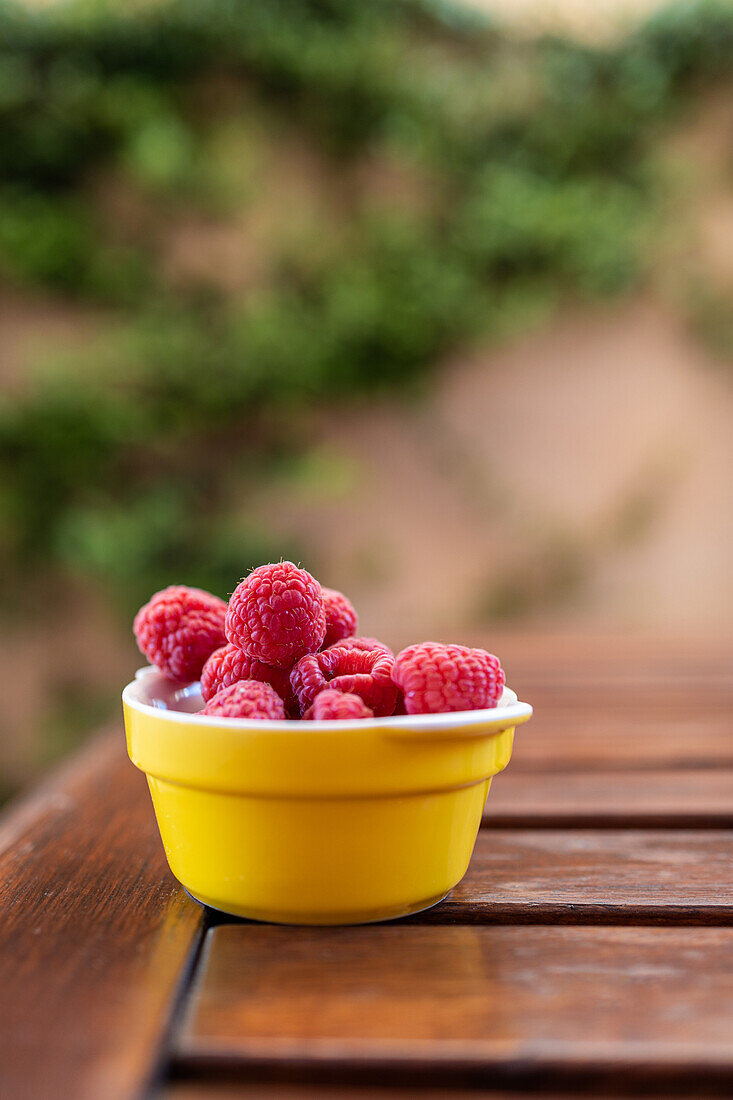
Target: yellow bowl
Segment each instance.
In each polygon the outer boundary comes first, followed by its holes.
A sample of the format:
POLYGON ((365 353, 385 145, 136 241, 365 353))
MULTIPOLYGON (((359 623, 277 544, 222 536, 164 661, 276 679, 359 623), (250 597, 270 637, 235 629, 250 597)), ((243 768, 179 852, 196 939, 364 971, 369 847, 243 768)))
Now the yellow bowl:
POLYGON ((304 723, 211 718, 189 713, 201 706, 198 684, 177 690, 153 669, 146 669, 122 692, 128 751, 132 762, 146 774, 163 843, 172 872, 196 900, 230 914, 260 920, 300 924, 352 924, 394 918, 425 909, 442 899, 462 878, 470 860, 491 780, 510 760, 515 726, 529 719, 532 709, 507 688, 497 708, 482 711, 363 720, 304 723))

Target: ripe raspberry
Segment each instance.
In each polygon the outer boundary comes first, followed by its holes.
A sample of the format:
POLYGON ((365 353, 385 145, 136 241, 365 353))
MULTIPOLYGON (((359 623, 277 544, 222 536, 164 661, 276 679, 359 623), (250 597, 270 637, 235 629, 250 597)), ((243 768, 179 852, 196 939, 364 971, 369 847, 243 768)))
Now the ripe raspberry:
POLYGON ((482 649, 473 649, 458 645, 445 645, 427 642, 409 647, 399 653, 394 664, 392 674, 393 680, 404 693, 404 703, 407 714, 453 712, 481 709, 494 707, 502 693, 505 677, 498 658, 482 649))
POLYGON ((356 637, 352 636, 341 639, 331 647, 328 646, 324 648, 344 648, 361 650, 365 652, 380 651, 393 656, 393 653, 389 646, 374 638, 368 637, 356 637))
POLYGON ((360 719, 374 717, 374 713, 357 694, 345 693, 332 689, 326 689, 317 695, 312 705, 302 717, 306 720, 329 720, 360 719))
POLYGON ((208 702, 201 713, 208 716, 231 718, 242 718, 282 720, 286 718, 284 704, 273 688, 268 684, 252 680, 243 680, 222 689, 208 702))
POLYGON ((291 672, 291 683, 299 702, 302 715, 306 712, 320 692, 327 688, 358 695, 377 717, 392 714, 398 690, 390 678, 394 660, 393 656, 380 650, 366 651, 336 646, 319 653, 304 656, 291 672))
POLYGON ((238 648, 266 664, 282 668, 289 667, 305 654, 316 652, 321 647, 326 631, 325 605, 320 585, 309 573, 290 562, 261 565, 238 585, 229 602, 225 625, 227 639, 238 648))
POLYGON ((249 656, 231 644, 227 644, 214 652, 208 659, 201 673, 201 694, 206 703, 221 690, 241 680, 253 680, 269 684, 277 693, 285 704, 287 713, 298 714, 298 706, 290 684, 289 669, 280 669, 265 664, 249 656))
POLYGON ((155 594, 138 612, 134 621, 134 633, 140 650, 164 675, 173 680, 185 682, 198 679, 204 663, 213 651, 225 642, 224 627, 226 608, 224 601, 202 590, 181 585, 169 587, 155 594))
POLYGON ((347 636, 353 635, 357 628, 357 615, 353 606, 346 596, 339 591, 323 587, 322 591, 325 605, 326 617, 326 634, 322 648, 328 648, 347 636))

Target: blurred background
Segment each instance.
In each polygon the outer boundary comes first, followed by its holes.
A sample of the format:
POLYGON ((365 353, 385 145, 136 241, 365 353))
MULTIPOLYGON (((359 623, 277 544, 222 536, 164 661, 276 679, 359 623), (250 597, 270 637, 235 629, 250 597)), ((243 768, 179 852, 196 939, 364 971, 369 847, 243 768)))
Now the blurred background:
POLYGON ((346 590, 361 613, 361 629, 398 646, 426 637, 491 644, 509 632, 720 635, 730 631, 733 492, 733 4, 625 2, 432 2, 425 0, 172 0, 22 4, 0 0, 0 541, 3 703, 0 798, 12 792, 119 710, 118 692, 140 662, 131 637, 131 615, 153 591, 171 582, 202 585, 225 597, 250 567, 282 555, 301 562, 325 584, 346 590))

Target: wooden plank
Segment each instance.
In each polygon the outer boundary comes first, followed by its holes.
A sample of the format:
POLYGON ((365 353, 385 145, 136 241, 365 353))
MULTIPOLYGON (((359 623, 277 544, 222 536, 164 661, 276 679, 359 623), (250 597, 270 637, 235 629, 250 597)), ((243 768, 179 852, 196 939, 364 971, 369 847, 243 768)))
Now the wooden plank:
MULTIPOLYGON (((406 1088, 353 1086, 345 1091, 343 1084, 290 1084, 274 1082, 252 1083, 250 1070, 241 1076, 247 1079, 206 1077, 198 1080, 188 1079, 166 1083, 151 1100, 579 1100, 577 1092, 545 1092, 507 1091, 441 1088, 439 1092, 431 1088, 406 1088)), ((592 1100, 642 1100, 641 1094, 603 1095, 594 1092, 592 1100)), ((655 1100, 670 1100, 670 1096, 657 1094, 655 1100)), ((675 1100, 686 1100, 678 1092, 675 1100)), ((700 1100, 700 1094, 696 1092, 694 1100, 700 1100)))
MULTIPOLYGON (((351 1087, 345 1092, 342 1084, 291 1084, 267 1082, 253 1083, 248 1080, 210 1079, 186 1080, 169 1083, 153 1096, 153 1100, 579 1100, 576 1093, 543 1092, 540 1097, 535 1093, 486 1090, 441 1089, 439 1094, 429 1088, 410 1089, 386 1087, 351 1087)), ((617 1098, 594 1095, 594 1100, 621 1100, 617 1098)), ((623 1100, 641 1100, 641 1098, 624 1095, 623 1100)), ((666 1100, 662 1096, 656 1100, 666 1100)))
POLYGON ((495 638, 477 641, 501 654, 511 686, 536 708, 532 722, 518 730, 512 771, 571 771, 675 769, 682 767, 733 767, 733 645, 721 639, 693 639, 682 643, 678 638, 646 639, 598 637, 499 636, 495 638))
POLYGON ((733 828, 733 768, 598 771, 526 772, 511 766, 492 783, 483 818, 483 826, 576 827, 603 826, 630 827, 733 828))
POLYGON ((733 831, 613 830, 495 829, 480 832, 467 875, 443 903, 411 919, 416 922, 537 923, 656 924, 733 925, 733 831))
POLYGON ((733 1085, 733 929, 461 926, 442 927, 398 924, 365 928, 305 929, 240 924, 222 926, 209 931, 203 959, 176 1043, 179 1071, 221 1067, 307 1073, 310 1081, 319 1072, 372 1075, 381 1082, 401 1073, 413 1084, 440 1080, 489 1086, 572 1083, 664 1082, 733 1085))
POLYGON ((121 730, 92 746, 3 820, 0 830, 0 1060, 3 1094, 16 1100, 42 1100, 67 1096, 79 1100, 122 1100, 139 1095, 157 1063, 177 991, 203 929, 203 909, 190 901, 168 873, 144 779, 127 760, 121 730))
POLYGON ((485 822, 561 824, 727 826, 733 821, 733 647, 719 640, 700 639, 684 644, 673 638, 650 640, 606 637, 511 637, 496 640, 514 687, 536 707, 532 721, 517 731, 513 761, 505 774, 496 779, 487 806, 485 822))
POLYGON ((544 696, 538 691, 527 691, 526 698, 536 708, 532 721, 518 729, 511 766, 514 771, 568 771, 677 769, 681 767, 733 767, 733 706, 702 703, 694 707, 676 707, 648 697, 633 707, 628 700, 604 703, 591 688, 563 698, 544 696))

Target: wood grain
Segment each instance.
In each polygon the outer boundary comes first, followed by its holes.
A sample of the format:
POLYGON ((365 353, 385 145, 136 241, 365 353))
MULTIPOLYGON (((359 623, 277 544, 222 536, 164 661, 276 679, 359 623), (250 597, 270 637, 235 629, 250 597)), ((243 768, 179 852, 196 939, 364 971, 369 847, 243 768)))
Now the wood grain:
POLYGON ((484 827, 530 826, 567 827, 611 826, 626 827, 733 828, 733 768, 677 769, 578 772, 526 772, 511 766, 493 781, 483 818, 484 827))
POLYGON ((368 1074, 404 1073, 416 1085, 423 1079, 499 1087, 508 1080, 516 1087, 540 1082, 547 1088, 559 1081, 609 1083, 632 1079, 663 1084, 733 1082, 733 929, 426 926, 404 924, 360 928, 312 929, 225 925, 208 932, 204 957, 176 1044, 179 1069, 254 1068, 313 1074, 321 1070, 368 1074))
POLYGON ((464 1085, 486 1100, 504 1100, 503 1087, 517 1100, 529 1100, 531 1088, 560 1100, 564 1088, 648 1090, 733 1091, 733 927, 733 731, 732 648, 714 640, 507 637, 475 639, 502 655, 510 685, 535 706, 535 718, 517 732, 514 761, 493 786, 470 872, 445 903, 410 922, 355 929, 308 929, 225 923, 211 930, 170 1046, 171 1012, 193 966, 205 919, 168 874, 143 778, 126 761, 121 733, 92 747, 0 823, 0 1093, 16 1100, 126 1100, 144 1094, 156 1067, 170 1070, 159 1100, 369 1100, 440 1095, 455 1100, 464 1085))
POLYGON ((733 831, 615 830, 552 830, 500 829, 480 832, 467 875, 443 903, 411 919, 416 922, 535 923, 658 924, 733 925, 733 831))
POLYGON ((639 770, 720 767, 733 768, 733 706, 701 703, 688 709, 674 706, 647 696, 634 705, 628 700, 602 703, 592 689, 580 689, 564 697, 529 689, 525 697, 536 708, 532 720, 517 730, 511 767, 513 771, 556 771, 639 770))
MULTIPOLYGON (((242 1080, 231 1078, 186 1079, 167 1083, 153 1096, 152 1100, 579 1100, 577 1092, 542 1092, 510 1091, 449 1089, 441 1088, 439 1092, 429 1087, 421 1088, 366 1087, 354 1086, 345 1091, 342 1084, 289 1084, 273 1082, 252 1083, 250 1070, 241 1074, 242 1080)), ((594 1100, 642 1100, 641 1094, 631 1095, 625 1093, 623 1098, 593 1093, 594 1100)), ((670 1100, 657 1092, 655 1100, 670 1100)), ((675 1100, 685 1100, 678 1093, 675 1100)), ((701 1100, 698 1092, 693 1100, 701 1100)))
POLYGON ((58 1100, 61 1096, 82 1100, 124 1100, 138 1096, 159 1059, 175 995, 203 928, 203 910, 189 900, 168 872, 143 776, 133 768, 125 756, 122 730, 98 742, 5 818, 0 826, 0 1093, 14 1100, 58 1100))
POLYGON ((517 731, 512 771, 554 771, 645 770, 733 766, 733 645, 719 640, 641 639, 602 636, 552 637, 501 636, 478 641, 501 654, 510 685, 536 709, 532 721, 517 731))

